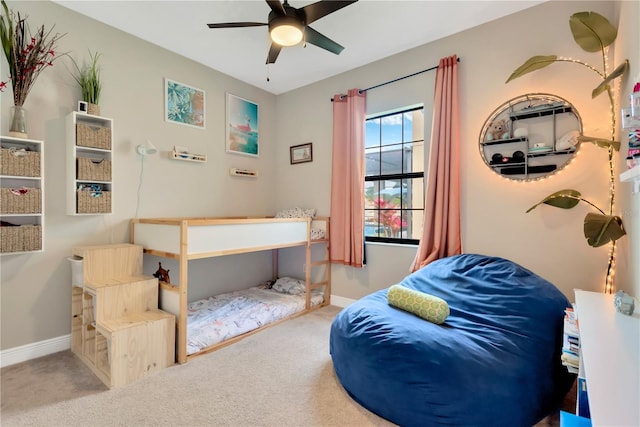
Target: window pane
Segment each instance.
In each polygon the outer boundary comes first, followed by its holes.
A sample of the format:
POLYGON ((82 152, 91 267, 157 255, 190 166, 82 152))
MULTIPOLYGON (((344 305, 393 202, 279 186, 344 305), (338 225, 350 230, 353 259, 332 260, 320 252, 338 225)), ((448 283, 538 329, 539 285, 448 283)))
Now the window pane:
POLYGON ((365 181, 365 209, 375 209, 376 207, 374 201, 379 198, 379 181, 365 181))
POLYGON ((382 117, 381 120, 381 127, 382 132, 381 143, 382 145, 386 145, 400 143, 402 142, 402 114, 394 114, 394 115, 382 117))
POLYGON ((403 141, 406 142, 424 140, 424 128, 423 111, 424 110, 420 109, 412 111, 406 112, 403 115, 403 121, 404 125, 403 134, 403 141))
POLYGON ((403 238, 414 239, 418 240, 421 239, 422 224, 423 214, 423 210, 419 210, 415 211, 411 210, 406 210, 408 211, 403 211, 404 226, 402 232, 403 238))
MULTIPOLYGON (((401 185, 401 179, 394 179, 392 180, 388 180, 380 181, 380 185, 379 198, 383 201, 398 207, 400 207, 401 203, 402 194, 401 185)), ((383 209, 387 207, 384 203, 380 205, 380 209, 383 209)))
POLYGON ((395 145, 383 148, 380 154, 381 172, 382 175, 391 174, 397 174, 402 173, 402 144, 398 145, 395 145))
POLYGON ((365 122, 365 147, 371 147, 380 145, 380 118, 370 119, 365 122))
POLYGON ((384 231, 384 227, 380 220, 380 211, 376 210, 365 210, 364 235, 374 237, 386 237, 384 231))
POLYGON ((365 176, 380 175, 381 173, 380 148, 376 147, 377 148, 365 148, 365 176))
POLYGON ((412 209, 424 209, 424 179, 422 178, 404 179, 403 178, 402 183, 405 194, 403 202, 405 208, 412 209))
POLYGON ((403 168, 402 173, 420 172, 424 172, 424 144, 421 140, 420 142, 410 143, 405 143, 403 146, 403 168))
POLYGON ((402 193, 401 180, 386 180, 380 182, 381 188, 379 192, 380 196, 376 203, 380 212, 379 219, 379 232, 383 234, 383 237, 395 238, 399 237, 399 233, 401 228, 401 210, 404 198, 402 193))

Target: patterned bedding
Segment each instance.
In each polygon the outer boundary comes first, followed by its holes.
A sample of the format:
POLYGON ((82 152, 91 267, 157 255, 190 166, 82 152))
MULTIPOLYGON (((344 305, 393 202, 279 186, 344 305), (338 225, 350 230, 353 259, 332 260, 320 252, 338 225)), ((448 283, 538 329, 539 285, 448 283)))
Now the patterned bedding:
MULTIPOLYGON (((279 292, 264 286, 258 286, 244 290, 219 295, 189 303, 187 309, 187 354, 194 354, 206 348, 304 310, 305 306, 305 294, 293 294, 279 292)), ((319 289, 313 289, 311 297, 311 306, 320 305, 324 299, 323 291, 319 289)))

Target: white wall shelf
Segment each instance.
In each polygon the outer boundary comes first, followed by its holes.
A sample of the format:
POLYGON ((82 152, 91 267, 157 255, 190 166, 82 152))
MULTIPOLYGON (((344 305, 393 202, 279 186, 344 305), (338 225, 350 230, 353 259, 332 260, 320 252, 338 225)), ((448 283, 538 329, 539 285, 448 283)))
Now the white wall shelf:
POLYGON ((253 178, 257 178, 258 176, 258 172, 257 170, 253 170, 234 168, 230 168, 228 173, 232 176, 249 177, 253 178))
POLYGON ((0 255, 11 255, 38 252, 42 252, 44 247, 44 141, 1 136, 0 141, 2 152, 0 163, 0 184, 3 194, 3 199, 16 197, 11 204, 0 203, 0 219, 15 226, 0 227, 0 255), (21 206, 18 199, 23 196, 13 194, 12 190, 25 190, 25 205, 21 206), (36 200, 26 194, 37 194, 36 200), (37 211, 32 208, 34 203, 39 205, 37 211))
POLYGON ((640 165, 637 165, 632 168, 620 174, 620 182, 630 182, 634 185, 632 191, 634 194, 640 192, 640 165))
POLYGON ((169 152, 170 159, 205 163, 207 161, 207 156, 202 154, 196 154, 177 152, 173 150, 169 152))
POLYGON ((112 194, 113 190, 113 119, 77 112, 71 112, 67 117, 66 123, 67 163, 67 215, 90 215, 109 214, 113 212, 112 194))

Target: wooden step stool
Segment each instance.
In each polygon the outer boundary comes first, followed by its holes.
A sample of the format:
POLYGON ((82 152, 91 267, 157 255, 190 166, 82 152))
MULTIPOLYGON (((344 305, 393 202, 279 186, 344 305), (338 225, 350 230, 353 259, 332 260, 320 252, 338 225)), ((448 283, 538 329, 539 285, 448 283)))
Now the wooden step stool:
POLYGON ((72 283, 72 350, 110 388, 121 386, 158 371, 173 364, 175 359, 175 316, 158 309, 158 282, 156 278, 143 275, 142 267, 143 251, 141 246, 130 244, 116 244, 112 245, 77 247, 72 250, 74 263, 81 263, 81 275, 72 275, 74 281, 82 281, 82 283, 72 283))

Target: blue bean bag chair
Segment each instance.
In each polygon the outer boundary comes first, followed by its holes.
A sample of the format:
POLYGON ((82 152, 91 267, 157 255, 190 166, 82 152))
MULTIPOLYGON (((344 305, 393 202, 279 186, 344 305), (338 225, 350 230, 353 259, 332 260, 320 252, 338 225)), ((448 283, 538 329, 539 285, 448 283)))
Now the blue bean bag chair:
POLYGON ((367 409, 400 426, 429 426, 530 427, 559 408, 575 379, 561 364, 564 309, 572 305, 554 285, 519 265, 506 259, 474 254, 464 254, 438 260, 405 278, 399 285, 440 298, 448 304, 449 314, 442 324, 433 323, 411 312, 410 308, 402 309, 389 303, 386 289, 371 294, 343 309, 332 322, 330 337, 330 352, 337 377, 350 396, 367 409))

